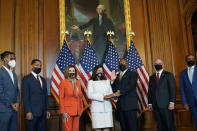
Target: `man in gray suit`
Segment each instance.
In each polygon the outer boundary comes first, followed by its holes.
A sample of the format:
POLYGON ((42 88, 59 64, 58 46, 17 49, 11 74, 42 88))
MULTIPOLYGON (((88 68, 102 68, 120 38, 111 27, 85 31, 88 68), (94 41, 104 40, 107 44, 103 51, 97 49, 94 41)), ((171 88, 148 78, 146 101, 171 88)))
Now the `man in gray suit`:
POLYGON ((9 51, 6 51, 1 54, 2 66, 0 69, 0 130, 3 131, 16 131, 17 129, 17 113, 19 109, 19 105, 20 99, 18 85, 17 75, 13 72, 13 70, 16 64, 15 58, 15 54, 14 53, 9 51))

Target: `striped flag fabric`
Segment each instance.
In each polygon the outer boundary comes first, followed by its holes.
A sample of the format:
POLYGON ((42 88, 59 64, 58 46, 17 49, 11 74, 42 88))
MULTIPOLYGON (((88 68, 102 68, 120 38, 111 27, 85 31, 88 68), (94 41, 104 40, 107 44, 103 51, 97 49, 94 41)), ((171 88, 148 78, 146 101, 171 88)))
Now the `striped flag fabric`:
MULTIPOLYGON (((87 87, 88 81, 92 74, 92 71, 95 66, 99 64, 99 62, 96 56, 95 52, 92 47, 91 44, 89 37, 87 40, 87 43, 83 54, 80 61, 79 65, 77 69, 78 69, 80 73, 78 74, 81 80, 82 85, 83 89, 82 89, 84 96, 84 102, 86 99, 85 108, 86 110, 90 105, 90 101, 88 100, 87 93, 87 87)), ((90 118, 91 118, 90 112, 88 108, 87 112, 90 118)))
POLYGON ((59 87, 61 80, 65 79, 64 74, 65 70, 68 65, 74 65, 76 67, 77 65, 75 60, 68 46, 68 44, 66 40, 64 40, 64 42, 60 52, 57 59, 56 64, 53 70, 51 81, 51 92, 53 96, 54 96, 58 103, 59 103, 59 87))
POLYGON ((139 108, 138 113, 138 117, 140 117, 142 113, 148 110, 148 90, 149 80, 149 76, 143 64, 138 52, 135 47, 133 42, 131 39, 131 43, 127 53, 126 59, 127 59, 129 65, 129 69, 133 71, 136 71, 138 75, 137 86, 137 90, 138 104, 139 108))
POLYGON ((109 45, 108 50, 106 54, 106 58, 105 58, 103 66, 104 68, 105 73, 108 79, 111 79, 111 73, 114 69, 116 71, 114 72, 119 72, 119 64, 120 58, 118 52, 117 52, 114 44, 112 39, 110 39, 108 43, 109 45))
MULTIPOLYGON (((105 57, 104 63, 103 65, 105 74, 108 79, 111 79, 111 73, 114 69, 115 72, 119 72, 119 64, 120 58, 118 52, 117 52, 114 44, 112 39, 109 39, 108 45, 109 44, 108 50, 106 54, 106 59, 105 57)), ((116 109, 116 105, 115 102, 112 102, 113 107, 116 109)))

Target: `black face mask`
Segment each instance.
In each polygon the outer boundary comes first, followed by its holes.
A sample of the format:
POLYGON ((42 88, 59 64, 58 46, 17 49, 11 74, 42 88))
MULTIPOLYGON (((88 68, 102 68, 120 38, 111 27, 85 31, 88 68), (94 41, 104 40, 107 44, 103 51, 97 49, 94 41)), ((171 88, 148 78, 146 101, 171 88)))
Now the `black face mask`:
POLYGON ((187 65, 190 67, 194 65, 195 63, 195 62, 191 60, 187 62, 187 65))
POLYGON ((155 69, 158 71, 162 69, 162 65, 155 65, 155 69))
POLYGON ((101 72, 95 74, 97 75, 97 76, 101 78, 103 78, 103 73, 101 72))
POLYGON ((127 69, 126 65, 122 64, 120 64, 119 67, 121 71, 123 71, 127 69))
POLYGON ((33 71, 34 73, 39 74, 41 72, 41 68, 34 68, 33 71))
POLYGON ((75 78, 75 73, 70 73, 68 74, 69 78, 75 78))

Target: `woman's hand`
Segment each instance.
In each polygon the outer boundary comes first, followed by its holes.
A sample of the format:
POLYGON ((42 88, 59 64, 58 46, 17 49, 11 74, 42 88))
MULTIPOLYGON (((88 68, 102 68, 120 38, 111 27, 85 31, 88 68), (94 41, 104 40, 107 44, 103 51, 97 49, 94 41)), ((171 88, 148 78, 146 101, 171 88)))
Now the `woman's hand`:
POLYGON ((114 81, 115 80, 117 76, 114 70, 111 72, 111 80, 114 81))
POLYGON ((70 117, 67 113, 63 113, 63 117, 62 115, 64 122, 67 122, 69 117, 70 117))

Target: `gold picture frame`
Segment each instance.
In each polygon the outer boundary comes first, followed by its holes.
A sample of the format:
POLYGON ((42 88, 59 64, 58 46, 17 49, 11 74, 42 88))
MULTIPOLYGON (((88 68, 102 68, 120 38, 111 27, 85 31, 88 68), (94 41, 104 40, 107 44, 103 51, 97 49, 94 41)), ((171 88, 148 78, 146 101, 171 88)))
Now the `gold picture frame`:
MULTIPOLYGON (((63 41, 66 29, 66 18, 65 9, 66 11, 65 6, 66 8, 65 4, 65 0, 59 0, 59 11, 60 27, 60 48, 62 47, 63 43, 63 41)), ((132 31, 131 22, 130 7, 130 0, 124 0, 124 11, 125 19, 126 33, 127 45, 127 49, 130 45, 130 42, 131 38, 129 33, 132 31)))

